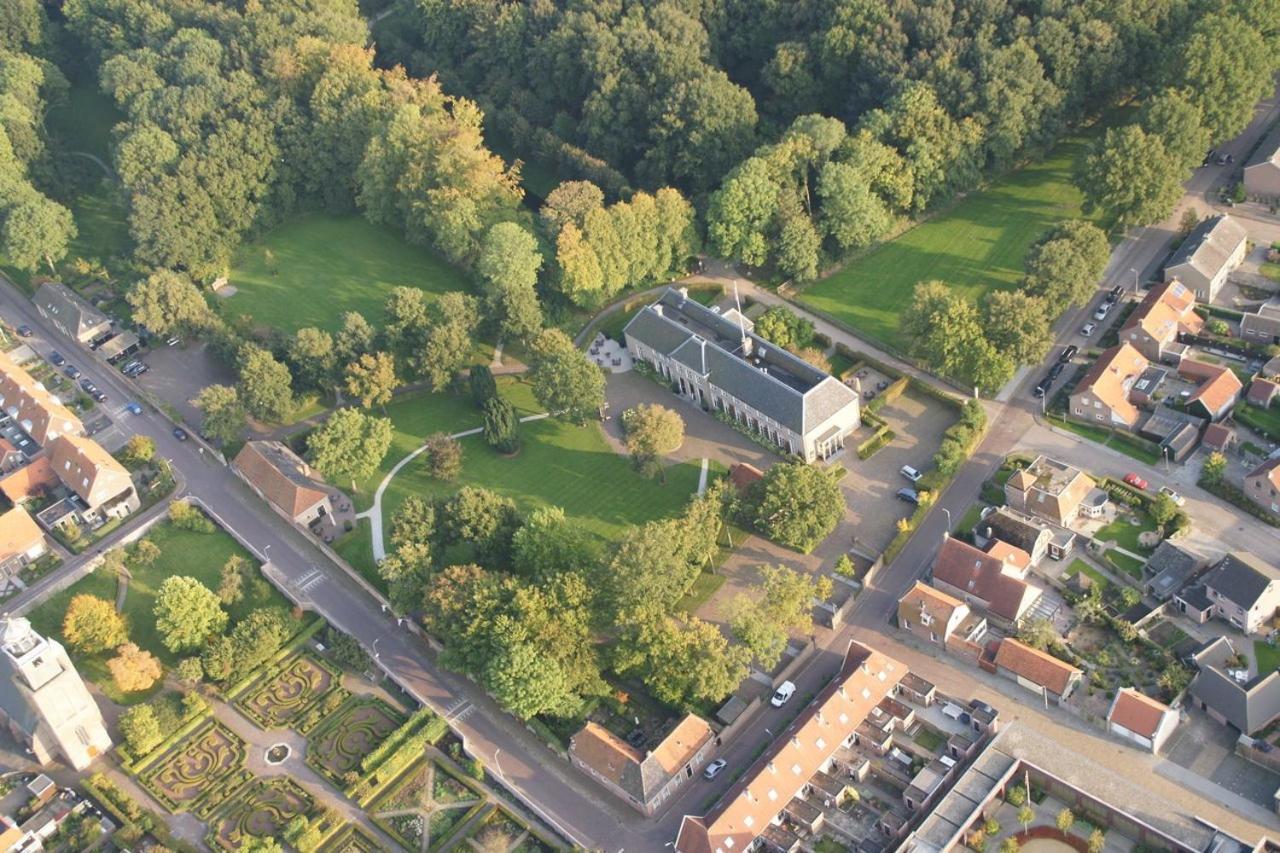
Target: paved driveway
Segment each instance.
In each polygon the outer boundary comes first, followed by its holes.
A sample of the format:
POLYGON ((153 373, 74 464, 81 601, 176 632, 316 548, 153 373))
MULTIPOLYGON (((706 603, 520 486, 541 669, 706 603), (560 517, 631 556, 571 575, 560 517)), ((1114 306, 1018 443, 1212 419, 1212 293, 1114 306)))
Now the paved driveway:
POLYGON ((1200 710, 1188 709, 1183 722, 1165 747, 1165 754, 1168 760, 1252 802, 1268 807, 1274 805, 1273 797, 1280 785, 1280 776, 1271 772, 1236 755, 1234 749, 1238 734, 1234 729, 1217 723, 1200 710))

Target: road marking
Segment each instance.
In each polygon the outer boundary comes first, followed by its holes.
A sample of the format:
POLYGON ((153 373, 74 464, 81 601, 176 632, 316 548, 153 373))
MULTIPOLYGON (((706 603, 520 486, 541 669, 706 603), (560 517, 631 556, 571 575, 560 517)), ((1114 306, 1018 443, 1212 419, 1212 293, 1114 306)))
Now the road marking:
POLYGON ((462 697, 459 702, 455 703, 445 715, 447 720, 452 721, 459 721, 465 718, 476 707, 468 700, 462 697))

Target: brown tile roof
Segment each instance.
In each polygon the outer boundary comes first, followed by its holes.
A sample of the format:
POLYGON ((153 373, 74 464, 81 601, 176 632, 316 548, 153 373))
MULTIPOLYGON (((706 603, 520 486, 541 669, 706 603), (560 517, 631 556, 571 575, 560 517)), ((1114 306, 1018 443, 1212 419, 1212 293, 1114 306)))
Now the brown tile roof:
POLYGON ((1224 450, 1235 437, 1235 431, 1230 427, 1221 423, 1212 423, 1206 429, 1202 441, 1203 445, 1214 450, 1224 450))
POLYGON ((1040 594, 1037 588, 1016 577, 1004 573, 1004 561, 957 538, 947 537, 936 559, 933 571, 934 580, 970 594, 987 602, 987 611, 1007 621, 1015 621, 1040 594))
POLYGON ((1134 381, 1150 366, 1150 362, 1128 343, 1122 343, 1103 352, 1079 382, 1073 394, 1090 393, 1130 422, 1137 418, 1138 410, 1127 398, 1134 381))
POLYGON ((0 490, 12 503, 18 503, 36 496, 57 485, 58 480, 47 455, 39 455, 27 465, 15 470, 0 480, 0 490))
POLYGON ((294 519, 329 496, 305 462, 279 441, 248 441, 236 457, 235 464, 248 480, 265 495, 266 499, 294 519))
POLYGON ((654 749, 646 753, 628 744, 601 726, 590 721, 570 739, 570 752, 584 764, 625 791, 640 803, 648 803, 675 776, 685 768, 715 735, 709 724, 696 715, 688 714, 654 749))
POLYGON ((0 562, 6 561, 30 550, 43 539, 43 533, 34 520, 24 508, 16 507, 0 515, 0 562))
POLYGON ((1270 405, 1272 401, 1280 390, 1280 383, 1264 378, 1255 378, 1250 385, 1245 399, 1252 404, 1265 407, 1270 405))
POLYGON ((127 492, 132 488, 131 478, 127 470, 94 440, 77 436, 60 436, 49 445, 48 452, 53 473, 93 509, 127 492))
POLYGON ((628 770, 637 767, 644 759, 644 754, 596 723, 588 720, 585 727, 571 737, 570 751, 585 764, 605 778, 624 789, 628 770))
POLYGON ((957 608, 969 609, 965 603, 946 593, 917 580, 912 587, 900 598, 898 610, 900 619, 905 619, 920 623, 922 613, 928 613, 940 630, 945 630, 957 608))
POLYGON ((1025 491, 1030 488, 1035 484, 1035 478, 1027 469, 1023 468, 1016 471, 1008 480, 1008 484, 1020 491, 1025 491))
POLYGON ((1004 563, 1015 567, 1020 570, 1025 570, 1030 567, 1031 555, 1021 548, 1012 545, 999 539, 994 539, 989 544, 986 550, 988 554, 1004 563))
POLYGON ((58 435, 67 434, 83 435, 85 429, 79 419, 25 370, 6 354, 0 352, 0 407, 15 420, 31 437, 36 443, 42 446, 58 435))
POLYGON ((1122 688, 1117 693, 1108 717, 1109 722, 1116 724, 1136 734, 1149 738, 1154 736, 1165 714, 1170 711, 1170 707, 1131 688, 1122 688))
POLYGON ((995 662, 998 667, 1046 688, 1051 692, 1061 696, 1065 692, 1073 677, 1082 673, 1079 669, 1044 652, 1024 644, 1014 639, 1006 638, 1000 644, 996 652, 995 662))
POLYGON ((889 696, 908 669, 905 665, 859 643, 851 641, 841 672, 776 740, 706 816, 685 815, 674 848, 679 853, 706 853, 744 851, 760 835, 832 756, 885 696, 889 696))
POLYGON ((689 713, 676 727, 651 753, 651 757, 669 777, 682 770, 714 735, 710 726, 706 721, 695 715, 689 713))
POLYGON ((1121 331, 1122 336, 1135 326, 1139 327, 1155 340, 1166 343, 1176 340, 1179 331, 1195 334, 1203 329, 1204 321, 1194 310, 1196 295, 1176 279, 1153 287, 1135 310, 1131 313, 1125 326, 1121 331))
MULTIPOLYGON (((1231 369, 1215 365, 1210 365, 1211 370, 1206 372, 1207 376, 1187 400, 1187 405, 1198 401, 1211 413, 1218 413, 1238 396, 1243 387, 1242 383, 1231 369)), ((1195 375, 1188 370, 1188 375, 1195 375)), ((1184 371, 1180 366, 1180 372, 1184 371)))

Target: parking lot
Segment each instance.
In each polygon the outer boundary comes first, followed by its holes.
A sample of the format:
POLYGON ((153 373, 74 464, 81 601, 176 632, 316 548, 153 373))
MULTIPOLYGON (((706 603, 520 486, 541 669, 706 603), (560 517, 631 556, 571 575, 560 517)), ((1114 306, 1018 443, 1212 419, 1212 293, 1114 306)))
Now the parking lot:
POLYGON ((176 410, 187 424, 197 426, 203 422, 203 414, 190 401, 204 387, 214 384, 236 385, 236 375, 214 357, 204 342, 176 346, 158 346, 141 359, 151 368, 135 380, 145 390, 176 410))

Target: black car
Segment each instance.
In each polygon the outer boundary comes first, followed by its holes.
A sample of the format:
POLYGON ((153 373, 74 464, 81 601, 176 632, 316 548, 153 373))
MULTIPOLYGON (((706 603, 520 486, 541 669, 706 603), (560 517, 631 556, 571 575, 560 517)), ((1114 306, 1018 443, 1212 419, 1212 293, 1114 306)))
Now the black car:
POLYGON ((1063 351, 1059 358, 1059 363, 1064 364, 1068 363, 1078 351, 1078 346, 1074 345, 1068 345, 1063 351))
POLYGON ((186 442, 190 435, 181 427, 174 427, 172 435, 179 441, 186 442))
POLYGON ((1044 397, 1053 381, 1047 377, 1040 381, 1033 389, 1033 396, 1038 399, 1044 397))
POLYGON ((95 384, 89 379, 85 378, 80 381, 80 387, 87 393, 93 394, 97 390, 95 384))
POLYGON ((90 395, 99 403, 105 403, 108 399, 107 395, 103 392, 95 389, 90 395))
POLYGON ((54 365, 60 367, 66 363, 66 359, 57 351, 52 351, 49 357, 49 361, 54 365))
POLYGON ((64 367, 63 371, 65 375, 74 380, 80 377, 81 371, 73 365, 69 364, 64 367))
POLYGON ((1051 383, 1061 374, 1065 367, 1063 363, 1059 362, 1051 367, 1047 377, 1048 382, 1051 383))
POLYGON ((21 337, 30 337, 33 333, 32 329, 24 324, 17 327, 16 333, 21 337))
POLYGON ((1118 299, 1122 293, 1123 289, 1121 285, 1115 285, 1109 292, 1113 299, 1118 299))
POLYGON ((898 490, 896 494, 897 499, 907 502, 913 505, 919 505, 919 494, 913 489, 904 487, 898 490))

